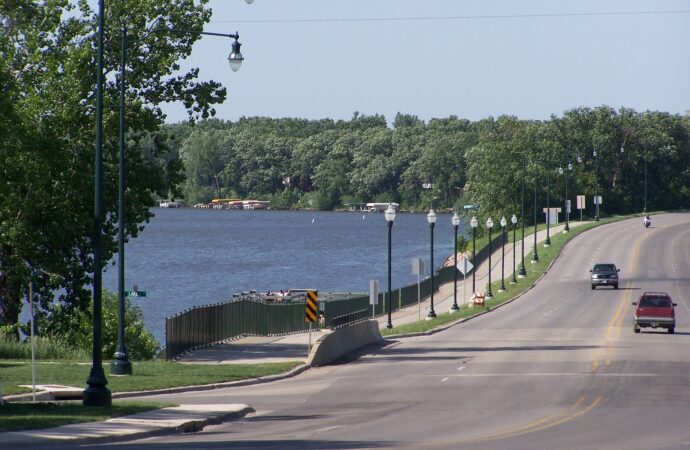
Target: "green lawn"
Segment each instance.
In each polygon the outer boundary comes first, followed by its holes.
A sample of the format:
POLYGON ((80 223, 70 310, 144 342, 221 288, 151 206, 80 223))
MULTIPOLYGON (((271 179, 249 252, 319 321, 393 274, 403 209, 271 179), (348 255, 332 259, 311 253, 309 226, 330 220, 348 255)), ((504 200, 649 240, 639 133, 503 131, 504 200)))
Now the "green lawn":
MULTIPOLYGON (((183 364, 164 361, 145 361, 141 362, 133 362, 133 376, 114 376, 109 374, 109 364, 105 362, 104 367, 108 381, 108 388, 113 392, 136 391, 233 381, 283 373, 303 363, 296 361, 292 362, 249 365, 230 364, 224 365, 183 364)), ((68 361, 40 361, 37 365, 37 384, 57 384, 85 388, 92 363, 68 361)), ((0 360, 0 378, 2 382, 4 395, 8 395, 29 392, 31 391, 18 385, 31 384, 32 376, 31 362, 24 360, 0 360)))

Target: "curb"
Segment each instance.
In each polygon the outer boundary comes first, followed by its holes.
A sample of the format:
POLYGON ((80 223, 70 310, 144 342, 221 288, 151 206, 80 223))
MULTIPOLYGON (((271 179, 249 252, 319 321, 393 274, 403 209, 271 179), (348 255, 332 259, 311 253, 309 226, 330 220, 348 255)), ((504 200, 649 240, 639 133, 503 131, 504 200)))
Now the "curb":
POLYGON ((196 385, 167 388, 143 391, 118 392, 111 395, 114 399, 149 396, 163 394, 168 394, 181 393, 195 391, 202 391, 218 389, 229 387, 236 387, 266 383, 283 379, 293 377, 305 371, 312 366, 308 364, 303 364, 285 373, 256 378, 227 382, 216 383, 204 385, 196 385))

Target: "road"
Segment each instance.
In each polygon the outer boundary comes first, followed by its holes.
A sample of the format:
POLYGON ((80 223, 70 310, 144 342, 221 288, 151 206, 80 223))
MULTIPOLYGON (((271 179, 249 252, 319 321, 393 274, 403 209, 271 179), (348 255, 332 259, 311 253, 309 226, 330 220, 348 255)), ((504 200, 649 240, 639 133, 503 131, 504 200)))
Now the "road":
POLYGON ((210 427, 199 434, 153 438, 110 447, 121 449, 221 449, 351 449, 355 448, 540 449, 581 449, 586 448, 667 449, 690 448, 690 214, 666 214, 653 217, 653 228, 643 229, 640 218, 604 225, 574 238, 541 281, 521 298, 492 312, 430 336, 399 339, 382 348, 373 349, 348 363, 309 370, 294 378, 262 385, 149 398, 186 403, 250 403, 258 413, 243 420, 210 427), (676 334, 644 328, 641 334, 632 333, 632 302, 644 291, 667 291, 678 305, 676 334), (615 262, 621 269, 620 289, 590 289, 588 270, 594 262, 615 262))

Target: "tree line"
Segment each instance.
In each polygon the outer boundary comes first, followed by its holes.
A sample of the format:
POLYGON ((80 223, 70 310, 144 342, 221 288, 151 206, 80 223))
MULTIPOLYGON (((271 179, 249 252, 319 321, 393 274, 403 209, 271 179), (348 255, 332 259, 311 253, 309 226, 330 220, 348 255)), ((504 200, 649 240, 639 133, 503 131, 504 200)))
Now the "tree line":
POLYGON ((389 128, 384 117, 355 114, 350 121, 255 118, 243 118, 235 122, 212 119, 193 126, 182 124, 169 126, 169 132, 177 138, 179 156, 186 170, 186 181, 182 190, 188 203, 203 203, 215 198, 255 198, 271 200, 273 208, 299 208, 332 209, 366 202, 398 202, 403 209, 422 210, 432 207, 462 211, 465 204, 479 205, 482 216, 521 215, 524 183, 525 195, 525 221, 533 222, 535 189, 537 193, 537 209, 564 206, 566 176, 572 212, 576 212, 575 195, 586 195, 585 218, 594 216, 594 195, 601 195, 600 215, 608 215, 677 208, 690 205, 690 116, 651 111, 637 112, 631 109, 601 106, 576 108, 544 121, 523 120, 510 116, 471 121, 453 116, 424 122, 413 115, 398 114, 389 128))

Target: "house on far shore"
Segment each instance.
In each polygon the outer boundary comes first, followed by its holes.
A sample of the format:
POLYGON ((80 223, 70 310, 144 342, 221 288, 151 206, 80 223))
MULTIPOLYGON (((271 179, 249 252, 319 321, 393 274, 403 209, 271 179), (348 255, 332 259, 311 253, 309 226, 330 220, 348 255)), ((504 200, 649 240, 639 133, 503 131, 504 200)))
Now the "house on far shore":
POLYGON ((391 205, 397 212, 399 209, 399 204, 397 203, 391 202, 387 202, 385 203, 367 203, 366 205, 366 209, 370 212, 385 212, 389 205, 391 205))

